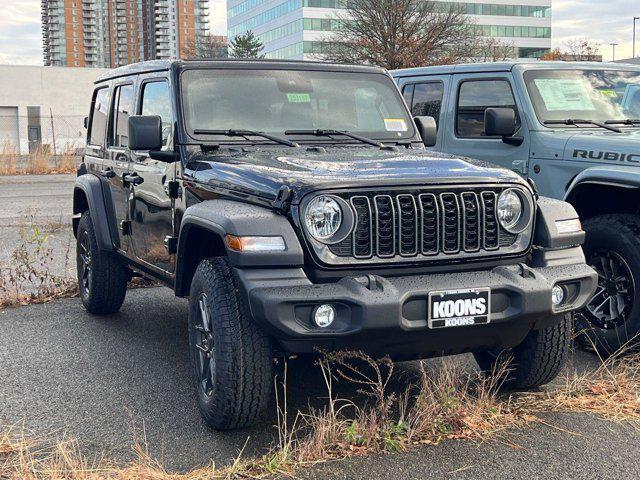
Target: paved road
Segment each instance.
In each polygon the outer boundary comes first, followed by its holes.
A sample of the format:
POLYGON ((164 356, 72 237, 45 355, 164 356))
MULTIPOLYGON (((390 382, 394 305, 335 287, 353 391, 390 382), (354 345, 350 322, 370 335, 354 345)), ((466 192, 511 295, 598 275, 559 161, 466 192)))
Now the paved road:
MULTIPOLYGON (((131 458, 132 438, 144 427, 150 451, 172 469, 182 469, 204 465, 212 458, 219 464, 229 463, 248 439, 246 454, 258 454, 273 441, 275 430, 268 424, 249 430, 227 433, 213 432, 201 421, 196 408, 189 371, 186 338, 186 301, 175 299, 166 288, 131 290, 121 313, 105 318, 90 317, 75 298, 47 304, 0 311, 0 422, 11 424, 24 420, 27 427, 39 433, 64 431, 79 439, 89 452, 108 452, 122 461, 131 458)), ((449 471, 471 465, 467 478, 537 478, 546 470, 557 473, 551 478, 560 478, 573 472, 587 472, 579 478, 608 478, 614 472, 622 473, 617 478, 635 478, 640 459, 637 431, 589 417, 577 416, 573 418, 558 417, 551 422, 578 432, 582 436, 573 436, 545 427, 517 434, 513 441, 524 448, 515 449, 498 444, 477 445, 470 442, 450 442, 404 455, 330 463, 306 474, 306 478, 364 479, 371 480, 400 475, 404 478, 424 478, 425 472, 433 472, 433 478, 450 478, 449 471)), ((310 363, 299 361, 291 364, 289 380, 290 411, 321 404, 325 392, 320 374, 310 363)), ((399 383, 408 382, 416 367, 415 362, 400 365, 399 383)), ((587 369, 593 357, 579 353, 574 364, 587 369)), ((339 386, 338 393, 343 396, 354 394, 347 387, 339 386)), ((469 356, 461 356, 459 361, 471 363, 469 356)))
POLYGON ((51 272, 61 275, 72 273, 74 267, 73 262, 67 263, 67 258, 72 260, 75 252, 73 238, 70 227, 70 220, 72 212, 72 197, 75 175, 22 175, 20 176, 0 176, 0 264, 8 262, 12 253, 22 240, 20 232, 26 226, 33 223, 44 229, 48 237, 48 243, 58 254, 50 266, 51 272))

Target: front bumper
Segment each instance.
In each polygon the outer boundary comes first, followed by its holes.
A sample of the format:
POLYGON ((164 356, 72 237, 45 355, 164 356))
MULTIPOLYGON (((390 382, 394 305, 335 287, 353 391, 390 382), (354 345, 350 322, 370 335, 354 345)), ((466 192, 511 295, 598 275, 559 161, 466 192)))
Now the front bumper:
POLYGON ((237 279, 245 293, 253 318, 281 344, 286 351, 298 353, 338 349, 359 349, 373 355, 388 354, 398 358, 412 358, 452 354, 484 349, 512 347, 521 342, 530 330, 552 325, 566 312, 583 307, 595 290, 597 275, 584 261, 581 249, 577 248, 576 255, 566 255, 561 262, 548 262, 536 269, 523 264, 496 267, 490 270, 389 277, 373 276, 345 277, 335 283, 313 284, 301 269, 235 270, 237 279), (483 287, 491 288, 491 320, 490 324, 438 329, 429 329, 427 322, 428 295, 431 291, 454 290, 483 287), (337 318, 329 328, 319 330, 312 322, 312 315, 316 306, 327 303, 336 307, 337 318), (567 285, 567 300, 558 310, 553 308, 550 290, 557 284, 567 285))

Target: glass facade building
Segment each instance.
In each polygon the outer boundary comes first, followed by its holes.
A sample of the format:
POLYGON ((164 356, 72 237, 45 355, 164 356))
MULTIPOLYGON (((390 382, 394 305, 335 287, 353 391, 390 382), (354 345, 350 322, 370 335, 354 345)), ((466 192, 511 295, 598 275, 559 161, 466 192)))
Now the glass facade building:
MULTIPOLYGON (((280 59, 316 59, 321 57, 327 41, 340 25, 335 15, 345 8, 347 0, 227 0, 228 34, 230 39, 249 30, 253 31, 264 44, 266 57, 280 59)), ((497 39, 503 44, 514 47, 514 57, 537 57, 551 50, 551 0, 514 0, 444 1, 436 0, 436 5, 444 10, 456 7, 469 17, 480 35, 497 39)))

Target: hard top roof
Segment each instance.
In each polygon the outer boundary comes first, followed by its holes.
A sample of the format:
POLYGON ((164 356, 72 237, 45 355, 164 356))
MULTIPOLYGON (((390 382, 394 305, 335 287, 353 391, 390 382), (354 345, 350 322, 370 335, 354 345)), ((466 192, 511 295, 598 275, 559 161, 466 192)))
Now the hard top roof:
POLYGON ((613 63, 591 62, 542 61, 530 59, 521 59, 512 61, 496 62, 474 63, 451 65, 421 67, 397 70, 389 72, 395 77, 403 77, 460 73, 475 73, 508 72, 517 67, 523 70, 536 69, 599 69, 619 70, 640 71, 640 66, 629 64, 613 63))
POLYGON ((262 69, 320 70, 379 73, 387 71, 379 67, 373 66, 338 64, 325 62, 313 61, 278 60, 230 59, 190 60, 175 59, 173 60, 153 60, 131 64, 113 69, 99 76, 95 83, 99 83, 120 77, 163 71, 167 71, 173 68, 217 68, 262 69))

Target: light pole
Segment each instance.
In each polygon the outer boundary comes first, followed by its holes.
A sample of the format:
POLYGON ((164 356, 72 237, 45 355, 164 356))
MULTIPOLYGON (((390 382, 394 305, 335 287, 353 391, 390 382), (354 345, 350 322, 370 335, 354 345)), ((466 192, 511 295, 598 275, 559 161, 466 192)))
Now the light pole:
POLYGON ((633 18, 633 53, 632 58, 635 58, 636 56, 636 24, 637 20, 640 20, 640 17, 637 17, 637 16, 633 18))
POLYGON ((612 61, 615 61, 615 47, 619 44, 617 43, 610 43, 610 44, 612 47, 612 52, 613 50, 612 54, 613 56, 612 61))

